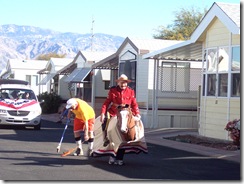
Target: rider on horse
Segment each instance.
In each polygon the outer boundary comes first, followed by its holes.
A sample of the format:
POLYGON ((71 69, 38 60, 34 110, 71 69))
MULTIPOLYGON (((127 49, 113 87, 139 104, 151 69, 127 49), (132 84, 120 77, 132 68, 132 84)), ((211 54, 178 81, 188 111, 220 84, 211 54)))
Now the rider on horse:
MULTIPOLYGON (((126 104, 130 105, 134 117, 135 115, 139 119, 141 118, 138 106, 136 99, 134 90, 132 88, 128 87, 128 83, 131 82, 125 74, 122 74, 116 81, 118 85, 110 88, 107 98, 105 101, 102 106, 100 120, 105 128, 105 133, 104 146, 105 146, 110 143, 109 142, 107 135, 106 129, 108 126, 109 121, 110 117, 116 116, 117 112, 117 107, 121 105, 126 104)), ((119 149, 116 158, 115 158, 111 156, 110 155, 109 164, 114 164, 123 165, 124 149, 119 149)))

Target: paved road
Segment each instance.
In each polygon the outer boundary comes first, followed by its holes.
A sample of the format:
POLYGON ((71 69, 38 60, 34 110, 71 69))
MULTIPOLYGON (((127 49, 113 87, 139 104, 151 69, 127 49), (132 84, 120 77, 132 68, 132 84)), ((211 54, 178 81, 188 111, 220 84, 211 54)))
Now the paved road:
MULTIPOLYGON (((73 180, 100 181, 111 180, 116 181, 120 180, 133 181, 147 180, 174 181, 187 181, 192 180, 196 181, 225 180, 240 180, 240 163, 219 159, 169 147, 148 143, 149 153, 136 155, 133 154, 124 156, 126 165, 122 166, 108 165, 107 163, 108 157, 93 158, 87 157, 76 157, 72 156, 62 157, 55 152, 64 128, 64 124, 57 124, 53 122, 44 121, 41 131, 29 129, 6 128, 0 129, 0 165, 1 163, 0 176, 0 180, 44 180, 48 181, 55 180, 73 180)), ((66 132, 61 149, 61 152, 75 146, 73 138, 72 127, 69 127, 66 132)), ((87 150, 87 144, 84 144, 84 150, 87 150)))

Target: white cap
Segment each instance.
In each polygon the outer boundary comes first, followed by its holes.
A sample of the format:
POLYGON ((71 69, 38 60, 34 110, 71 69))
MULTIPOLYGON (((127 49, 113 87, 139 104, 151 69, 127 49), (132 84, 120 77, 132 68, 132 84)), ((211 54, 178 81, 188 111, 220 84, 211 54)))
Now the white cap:
POLYGON ((72 106, 78 103, 77 102, 74 98, 72 98, 67 101, 66 109, 68 109, 72 106))

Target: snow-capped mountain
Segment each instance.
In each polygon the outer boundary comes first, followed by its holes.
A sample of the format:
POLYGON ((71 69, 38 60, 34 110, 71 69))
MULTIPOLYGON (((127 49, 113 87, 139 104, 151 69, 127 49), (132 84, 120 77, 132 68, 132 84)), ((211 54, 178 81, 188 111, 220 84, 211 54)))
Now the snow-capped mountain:
POLYGON ((10 24, 11 25, 4 25, 0 26, 0 67, 3 67, 6 63, 8 59, 34 59, 41 54, 45 54, 54 52, 58 54, 66 54, 66 58, 71 58, 75 57, 79 50, 84 51, 109 51, 113 52, 117 50, 125 38, 122 37, 99 33, 93 35, 89 34, 80 34, 68 32, 64 33, 53 31, 49 29, 44 29, 36 27, 28 26, 22 26, 10 24))

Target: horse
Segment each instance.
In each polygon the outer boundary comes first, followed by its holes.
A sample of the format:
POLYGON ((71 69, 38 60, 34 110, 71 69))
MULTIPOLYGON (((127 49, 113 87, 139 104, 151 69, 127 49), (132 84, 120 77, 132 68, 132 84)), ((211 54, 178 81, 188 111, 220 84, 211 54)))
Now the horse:
POLYGON ((133 116, 130 106, 127 104, 122 104, 117 107, 117 121, 118 121, 117 125, 119 129, 124 137, 125 141, 132 141, 136 139, 136 131, 135 126, 136 128, 136 122, 133 116))
POLYGON ((144 128, 143 124, 141 120, 133 117, 131 110, 131 106, 122 104, 122 105, 117 106, 118 110, 117 114, 111 118, 107 128, 107 135, 110 143, 104 147, 104 131, 102 127, 102 122, 100 122, 100 116, 96 118, 94 126, 94 143, 92 156, 94 157, 111 155, 115 157, 119 148, 125 149, 125 153, 135 153, 137 154, 143 152, 148 154, 147 144, 144 135, 144 128))

